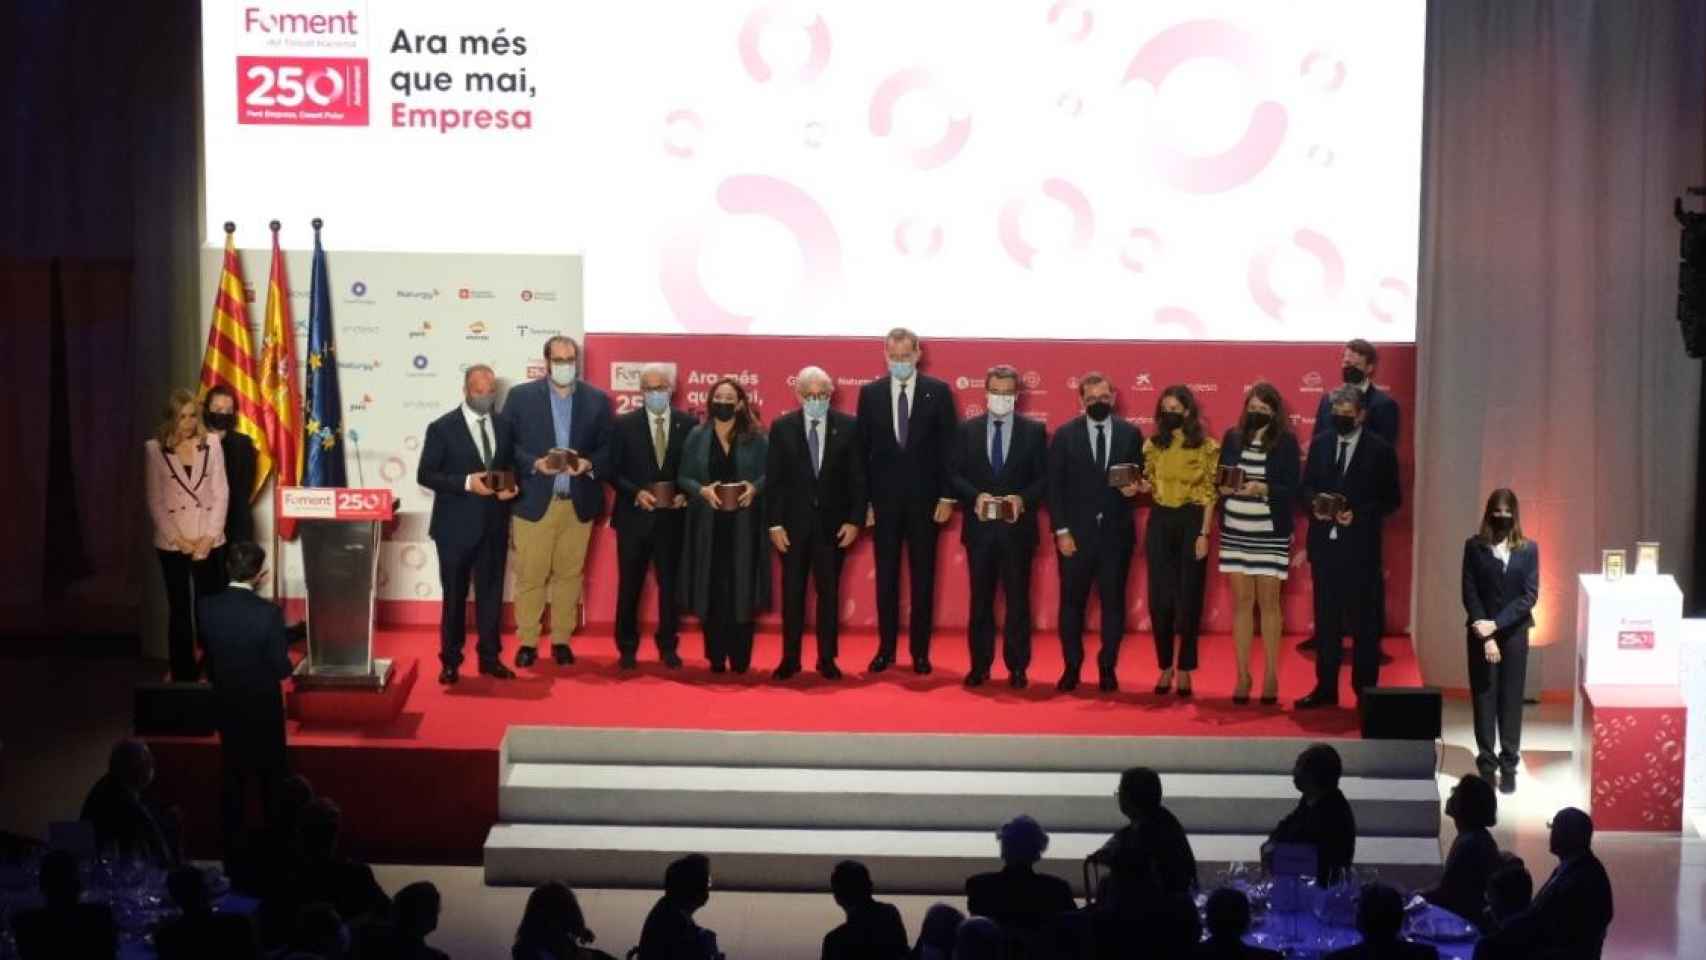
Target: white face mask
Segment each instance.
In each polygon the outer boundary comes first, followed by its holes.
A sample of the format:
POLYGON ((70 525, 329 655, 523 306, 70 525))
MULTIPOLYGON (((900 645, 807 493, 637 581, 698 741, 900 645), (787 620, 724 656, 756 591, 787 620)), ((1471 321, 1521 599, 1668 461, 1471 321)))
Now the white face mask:
POLYGON ((550 378, 554 384, 564 387, 572 385, 576 381, 577 365, 572 362, 551 362, 550 367, 550 378))
POLYGON ((999 418, 1008 416, 1013 412, 1017 397, 1013 395, 1004 395, 988 394, 986 398, 986 405, 990 414, 999 418))

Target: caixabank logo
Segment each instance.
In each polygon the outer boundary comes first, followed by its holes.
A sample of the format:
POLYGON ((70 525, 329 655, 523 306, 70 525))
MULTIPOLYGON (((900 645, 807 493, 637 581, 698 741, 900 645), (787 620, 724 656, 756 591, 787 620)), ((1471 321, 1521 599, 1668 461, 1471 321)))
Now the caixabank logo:
POLYGON ((365 126, 369 124, 368 58, 349 54, 364 52, 365 14, 346 5, 319 4, 299 2, 243 4, 238 15, 237 102, 238 124, 365 126))

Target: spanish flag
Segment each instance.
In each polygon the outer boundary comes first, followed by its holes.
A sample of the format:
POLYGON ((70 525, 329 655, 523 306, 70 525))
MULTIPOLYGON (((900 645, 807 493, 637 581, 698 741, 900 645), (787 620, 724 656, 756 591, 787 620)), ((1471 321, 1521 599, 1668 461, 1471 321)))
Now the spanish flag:
POLYGON ((222 385, 232 390, 237 398, 237 432, 249 437, 257 450, 257 465, 254 489, 248 492, 251 500, 259 493, 274 461, 261 425, 261 412, 244 283, 234 239, 234 229, 228 225, 221 273, 214 301, 212 318, 200 376, 200 392, 203 396, 212 387, 222 385))
POLYGON ((302 403, 298 386, 294 342, 294 331, 289 308, 289 288, 275 220, 273 231, 273 249, 260 359, 260 421, 277 468, 279 486, 295 486, 300 484, 303 459, 302 403))

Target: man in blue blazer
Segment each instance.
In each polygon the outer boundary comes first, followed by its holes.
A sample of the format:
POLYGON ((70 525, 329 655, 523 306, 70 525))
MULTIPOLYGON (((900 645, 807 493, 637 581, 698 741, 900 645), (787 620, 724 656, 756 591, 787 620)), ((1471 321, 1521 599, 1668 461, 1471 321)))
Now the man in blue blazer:
POLYGON ((464 402, 427 426, 416 481, 434 492, 429 532, 437 551, 442 594, 440 683, 455 685, 463 655, 467 595, 472 577, 476 607, 478 672, 504 680, 515 676, 500 660, 501 605, 508 548, 509 502, 517 496, 516 488, 494 489, 495 471, 513 471, 511 430, 508 419, 495 411, 496 379, 492 368, 483 364, 470 367, 464 374, 464 402))
POLYGON ((557 334, 545 342, 546 377, 512 388, 504 409, 513 430, 513 456, 521 494, 512 507, 512 532, 517 556, 515 610, 519 648, 514 662, 521 668, 535 664, 547 598, 551 607, 551 647, 554 661, 561 667, 574 663, 570 640, 579 619, 585 558, 594 523, 604 507, 604 492, 599 478, 609 473, 612 429, 611 403, 604 392, 577 379, 581 348, 573 338, 557 334), (559 467, 549 454, 570 451, 559 467))

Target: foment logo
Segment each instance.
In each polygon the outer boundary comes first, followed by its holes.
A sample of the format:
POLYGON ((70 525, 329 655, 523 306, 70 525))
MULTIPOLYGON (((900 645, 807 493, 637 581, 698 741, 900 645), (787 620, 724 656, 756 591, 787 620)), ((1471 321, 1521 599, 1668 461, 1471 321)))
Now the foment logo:
POLYGON ((357 23, 358 15, 354 9, 332 14, 276 13, 263 12, 262 8, 251 6, 244 9, 244 32, 272 35, 354 35, 358 29, 357 23))

